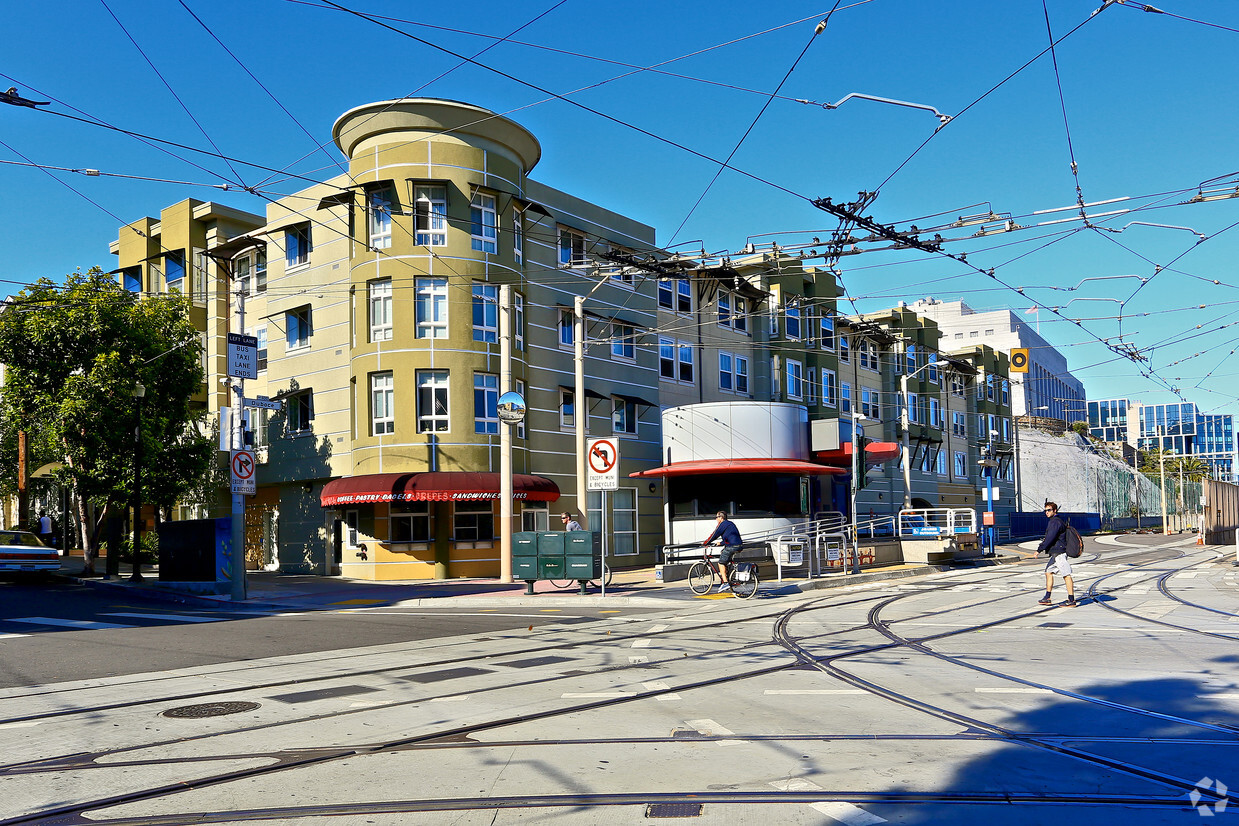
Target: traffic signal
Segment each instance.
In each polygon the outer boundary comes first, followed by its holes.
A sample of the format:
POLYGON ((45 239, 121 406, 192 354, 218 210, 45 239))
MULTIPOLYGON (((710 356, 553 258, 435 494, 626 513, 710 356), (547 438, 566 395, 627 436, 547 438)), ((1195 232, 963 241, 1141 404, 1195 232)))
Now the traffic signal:
POLYGON ((856 458, 856 490, 860 491, 866 486, 867 482, 868 465, 866 459, 866 446, 876 440, 862 435, 857 438, 855 443, 858 454, 856 458))

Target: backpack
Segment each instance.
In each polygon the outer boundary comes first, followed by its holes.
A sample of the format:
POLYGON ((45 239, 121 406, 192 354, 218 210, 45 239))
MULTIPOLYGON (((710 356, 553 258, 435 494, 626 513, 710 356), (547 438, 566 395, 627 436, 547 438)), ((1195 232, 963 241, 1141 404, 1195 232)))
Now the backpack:
POLYGON ((1065 543, 1065 552, 1067 557, 1072 558, 1077 558, 1081 556, 1083 547, 1082 537, 1078 531, 1068 523, 1065 528, 1063 539, 1065 543))

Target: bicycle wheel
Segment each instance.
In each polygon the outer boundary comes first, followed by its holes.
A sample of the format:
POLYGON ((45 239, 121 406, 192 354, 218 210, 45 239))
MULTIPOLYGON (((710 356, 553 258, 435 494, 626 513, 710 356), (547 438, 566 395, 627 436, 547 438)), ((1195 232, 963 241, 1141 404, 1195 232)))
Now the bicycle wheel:
POLYGON ((553 579, 548 580, 553 587, 560 589, 567 589, 577 587, 579 583, 575 580, 567 579, 553 579))
POLYGON ((709 592, 712 587, 716 584, 717 580, 714 570, 704 562, 695 562, 688 572, 688 582, 690 589, 694 594, 703 595, 709 592))
MULTIPOLYGON (((602 581, 607 589, 612 586, 612 581, 613 577, 612 572, 608 565, 604 562, 602 563, 603 571, 602 581)), ((590 580, 590 584, 595 587, 599 587, 600 583, 598 579, 590 580)))
POLYGON ((758 577, 755 571, 750 570, 746 579, 742 580, 738 579, 733 569, 729 582, 733 595, 738 598, 745 599, 750 599, 758 592, 758 577))

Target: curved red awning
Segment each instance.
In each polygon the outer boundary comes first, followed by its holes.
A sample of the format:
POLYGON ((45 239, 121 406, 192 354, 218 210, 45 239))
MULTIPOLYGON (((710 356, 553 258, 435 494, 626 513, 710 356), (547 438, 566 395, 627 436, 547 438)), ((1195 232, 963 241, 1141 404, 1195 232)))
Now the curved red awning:
MULTIPOLYGON (((341 478, 326 483, 321 494, 322 507, 398 501, 447 501, 492 500, 499 498, 500 477, 498 473, 449 471, 438 472, 373 474, 341 478)), ((559 498, 560 492, 555 482, 540 476, 523 474, 513 474, 513 499, 554 502, 559 498)))
POLYGON ((628 474, 630 478, 666 477, 712 474, 773 473, 799 475, 840 475, 846 472, 839 468, 805 461, 785 459, 740 458, 734 459, 696 460, 673 463, 660 467, 628 474))
MULTIPOLYGON (((886 463, 899 457, 901 449, 899 443, 889 442, 870 442, 865 449, 865 459, 867 465, 874 465, 886 463)), ((852 461, 852 442, 842 442, 840 449, 814 452, 814 456, 820 461, 839 467, 850 469, 852 461)))

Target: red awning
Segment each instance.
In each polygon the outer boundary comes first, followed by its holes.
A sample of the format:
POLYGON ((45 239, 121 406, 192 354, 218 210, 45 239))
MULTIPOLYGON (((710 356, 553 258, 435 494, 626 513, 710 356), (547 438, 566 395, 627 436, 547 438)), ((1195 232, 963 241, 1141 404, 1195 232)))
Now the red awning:
MULTIPOLYGON (((900 454, 901 448, 898 443, 888 442, 870 442, 865 449, 866 465, 873 465, 882 464, 897 458, 900 454)), ((815 452, 814 456, 820 461, 844 468, 851 469, 853 446, 851 441, 842 442, 840 449, 815 452)))
POLYGON ((696 460, 674 463, 656 468, 629 474, 630 478, 667 477, 714 474, 762 473, 801 475, 840 475, 846 472, 836 467, 797 460, 770 458, 741 458, 736 459, 696 460))
MULTIPOLYGON (((478 472, 424 472, 376 474, 348 477, 331 481, 324 486, 321 496, 322 507, 399 501, 447 501, 494 500, 499 498, 500 477, 498 473, 478 472)), ((513 499, 552 502, 559 498, 560 492, 555 482, 536 475, 513 474, 513 499)))

